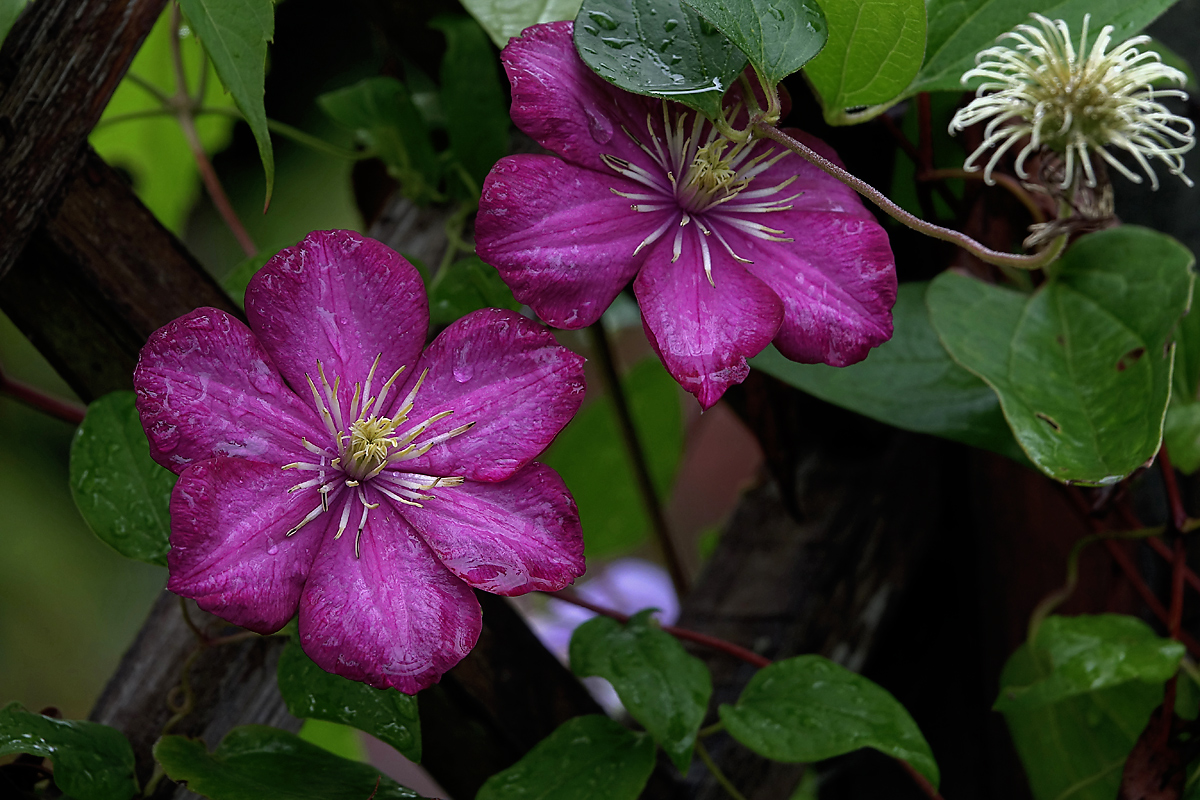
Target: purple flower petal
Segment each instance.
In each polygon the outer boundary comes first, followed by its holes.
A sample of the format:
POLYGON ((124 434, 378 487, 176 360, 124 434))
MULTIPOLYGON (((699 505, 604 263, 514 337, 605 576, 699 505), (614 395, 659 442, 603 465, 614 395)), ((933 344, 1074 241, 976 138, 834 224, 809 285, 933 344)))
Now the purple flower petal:
POLYGON ((337 526, 331 524, 300 599, 299 634, 304 651, 324 670, 380 688, 394 687, 410 695, 433 684, 467 654, 478 639, 483 615, 471 589, 447 570, 387 499, 369 491, 380 506, 371 512, 361 536, 359 557, 355 555, 355 524, 339 539, 333 539, 337 526))
POLYGON ((695 224, 685 228, 684 239, 691 237, 689 257, 672 264, 670 237, 655 247, 633 286, 641 308, 646 333, 669 373, 707 409, 717 402, 730 385, 743 381, 750 370, 746 360, 760 352, 776 336, 783 318, 783 304, 773 290, 733 260, 722 247, 709 245, 714 286, 709 283, 701 259, 695 256, 701 247, 700 232, 695 224))
POLYGON ((168 589, 182 596, 195 599, 200 607, 237 625, 265 634, 279 630, 295 613, 305 580, 322 540, 323 519, 319 519, 289 538, 286 534, 320 503, 315 488, 288 494, 289 489, 304 479, 302 473, 245 459, 219 457, 195 463, 182 472, 172 493, 170 509, 172 525, 168 589))
POLYGON ((497 163, 485 181, 475 232, 479 257, 497 268, 519 302, 528 303, 543 320, 559 328, 576 329, 594 323, 641 267, 646 252, 633 255, 644 239, 680 212, 675 207, 658 212, 630 213, 631 201, 612 192, 644 193, 646 189, 613 173, 596 173, 547 156, 522 155, 507 157, 497 163))
POLYGON ((572 35, 573 25, 570 21, 539 25, 528 28, 503 49, 501 58, 512 88, 511 118, 517 126, 544 147, 573 163, 606 173, 611 171, 601 160, 602 154, 615 155, 645 167, 653 163, 621 128, 644 135, 649 113, 661 130, 661 102, 629 94, 604 81, 584 64, 575 51, 572 35))
POLYGON ((247 289, 245 303, 250 325, 293 389, 308 403, 313 403, 305 375, 309 374, 320 389, 317 365, 319 359, 330 384, 340 377, 339 399, 343 410, 349 410, 355 382, 364 382, 377 356, 382 355, 372 383, 376 391, 400 367, 411 367, 422 349, 428 327, 428 308, 421 276, 411 264, 385 245, 350 231, 319 231, 308 234, 298 245, 280 251, 255 275, 247 289))
POLYGON ((154 332, 142 350, 134 376, 139 415, 150 442, 151 456, 161 465, 177 473, 191 463, 220 455, 245 457, 280 465, 294 461, 297 453, 304 452, 301 437, 323 444, 329 437, 316 415, 286 387, 270 358, 245 325, 221 310, 203 307, 177 319, 154 332))
POLYGON ((583 541, 577 508, 561 477, 551 468, 535 462, 499 484, 468 481, 461 486, 429 490, 435 499, 423 501, 422 507, 406 507, 403 512, 448 569, 472 587, 497 594, 514 596, 536 590, 558 591, 584 573, 583 541))
POLYGON ((885 230, 872 218, 862 219, 845 213, 786 211, 775 214, 772 221, 790 235, 805 238, 803 247, 767 242, 748 237, 732 243, 739 254, 754 261, 745 268, 766 283, 784 302, 784 321, 774 342, 784 356, 794 361, 845 366, 863 360, 870 350, 892 336, 891 308, 895 301, 897 285, 893 257, 885 230))
POLYGON ((538 455, 578 410, 584 396, 583 358, 556 343, 547 329, 513 312, 483 308, 455 322, 440 334, 422 356, 400 397, 408 393, 411 383, 429 369, 409 417, 416 422, 446 411, 454 412, 430 426, 419 441, 425 441, 469 423, 474 427, 432 448, 423 456, 396 463, 396 469, 440 476, 464 476, 470 480, 503 481, 538 455))

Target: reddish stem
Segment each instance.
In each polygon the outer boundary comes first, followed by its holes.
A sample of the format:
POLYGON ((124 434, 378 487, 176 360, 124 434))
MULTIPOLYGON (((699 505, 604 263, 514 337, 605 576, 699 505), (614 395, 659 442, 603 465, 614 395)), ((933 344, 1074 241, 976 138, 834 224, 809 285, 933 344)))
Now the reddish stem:
MULTIPOLYGON (((1146 604, 1164 625, 1170 626, 1170 617, 1168 611, 1145 582, 1127 554, 1115 540, 1107 539, 1103 542, 1115 561, 1125 574, 1127 578, 1146 604)), ((1180 629, 1177 639, 1185 645, 1194 658, 1200 658, 1200 644, 1189 634, 1180 629)))
MULTIPOLYGON (((693 642, 733 656, 759 668, 764 668, 773 664, 771 660, 725 640, 686 629, 665 625, 660 628, 665 632, 679 639, 693 642)), ((624 623, 628 621, 630 616, 584 600, 569 590, 545 594, 552 597, 624 623)), ((905 770, 922 791, 932 800, 944 800, 929 781, 907 762, 897 758, 896 760, 905 770)))
MULTIPOLYGON (((663 625, 662 630, 680 639, 690 641, 730 655, 759 668, 769 666, 772 662, 768 659, 742 647, 722 639, 694 631, 673 626, 663 625)), ((569 590, 546 594, 552 597, 624 623, 629 620, 630 616, 585 600, 569 590)))
POLYGON ((171 51, 176 80, 176 92, 171 102, 205 186, 215 207, 248 258, 256 255, 258 250, 254 242, 238 218, 206 153, 195 125, 194 113, 197 102, 189 96, 178 32, 181 22, 181 12, 177 3, 172 6, 171 51))
POLYGON ((5 394, 37 410, 77 426, 83 421, 86 409, 80 405, 46 394, 31 385, 7 376, 4 372, 0 369, 0 394, 5 394))
POLYGON ((1160 448, 1158 459, 1171 512, 1171 519, 1176 531, 1180 532, 1184 530, 1188 517, 1183 502, 1173 467, 1165 443, 1160 448))

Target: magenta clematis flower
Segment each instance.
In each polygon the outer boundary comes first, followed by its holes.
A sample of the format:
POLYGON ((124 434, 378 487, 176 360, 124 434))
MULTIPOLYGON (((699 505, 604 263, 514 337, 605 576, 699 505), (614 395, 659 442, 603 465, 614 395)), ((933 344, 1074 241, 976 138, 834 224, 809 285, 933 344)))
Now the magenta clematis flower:
MULTIPOLYGON (((890 339, 896 286, 894 261, 885 233, 852 190, 773 142, 762 140, 740 145, 723 138, 703 117, 679 105, 630 94, 609 84, 586 67, 573 48, 571 22, 534 25, 503 49, 502 58, 512 86, 512 119, 521 129, 558 156, 518 155, 502 159, 486 179, 475 232, 480 257, 497 267, 515 295, 555 327, 578 328, 593 323, 632 278, 648 338, 671 374, 707 408, 749 373, 746 360, 773 342, 788 359, 842 366, 864 359, 870 348, 890 339)), ((806 133, 789 132, 827 157, 838 160, 830 148, 806 133)))
POLYGON ((557 472, 531 461, 573 416, 583 398, 582 360, 528 318, 495 309, 480 310, 451 325, 423 352, 429 312, 420 276, 404 258, 377 242, 347 231, 316 232, 272 258, 251 282, 245 297, 250 327, 216 309, 199 309, 159 329, 144 347, 134 376, 139 410, 156 461, 180 475, 172 496, 168 588, 231 622, 261 633, 277 631, 298 611, 301 646, 321 668, 370 684, 413 693, 433 683, 470 651, 481 630, 481 610, 471 588, 507 595, 562 588, 584 572, 582 534, 574 502, 557 472))

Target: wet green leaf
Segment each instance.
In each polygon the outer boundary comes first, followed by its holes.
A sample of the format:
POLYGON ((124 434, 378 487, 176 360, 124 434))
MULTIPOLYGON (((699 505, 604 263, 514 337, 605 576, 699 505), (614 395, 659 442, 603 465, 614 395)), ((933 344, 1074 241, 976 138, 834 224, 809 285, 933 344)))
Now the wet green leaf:
POLYGON ((672 759, 681 773, 686 773, 691 762, 696 734, 703 719, 712 693, 711 675, 703 662, 687 653, 674 637, 662 631, 651 618, 652 608, 635 614, 624 626, 608 617, 596 617, 577 628, 570 642, 570 667, 580 677, 601 676, 612 684, 629 714, 646 728, 672 759))
POLYGON ((235 728, 227 734, 213 753, 209 753, 203 741, 177 736, 165 736, 154 746, 154 755, 173 781, 186 781, 189 790, 215 800, 339 800, 421 800, 419 795, 384 776, 372 766, 339 757, 288 732, 266 726, 248 725, 235 728))
POLYGON ((779 661, 759 671, 746 687, 736 705, 720 705, 719 714, 731 736, 754 751, 770 759, 787 762, 813 762, 869 747, 907 762, 937 787, 940 773, 928 744, 910 715, 891 694, 869 680, 817 655, 806 655, 779 661))
POLYGON ((429 289, 430 319, 433 324, 448 324, 476 310, 484 308, 500 308, 519 311, 520 305, 513 297, 511 291, 503 281, 496 269, 473 255, 455 262, 435 277, 429 289))
POLYGON ((131 391, 119 391, 103 396, 89 405, 85 419, 76 432, 70 451, 69 476, 72 495, 83 519, 100 539, 126 557, 153 564, 166 565, 170 531, 169 500, 177 476, 152 461, 149 446, 135 407, 135 394, 131 391))
POLYGON ((1174 239, 1145 228, 1123 226, 1081 238, 1052 269, 1053 276, 1032 295, 1025 295, 948 271, 933 281, 926 295, 931 321, 941 340, 954 359, 993 387, 1018 442, 1041 471, 1061 481, 1111 485, 1145 463, 1159 448, 1170 387, 1173 353, 1167 342, 1190 300, 1193 256, 1174 239))
POLYGON ((463 0, 462 5, 482 26, 498 47, 506 46, 510 38, 518 36, 525 28, 535 24, 575 19, 580 6, 580 0, 463 0))
MULTIPOLYGON (((1125 761, 1155 708, 1163 701, 1163 686, 1131 681, 1113 687, 1077 695, 1041 706, 1020 706, 1004 710, 1005 720, 1036 800, 1110 800, 1117 796, 1125 761)), ((1045 678, 1045 670, 1032 656, 1024 643, 1010 658, 1001 676, 1001 686, 1024 686, 1045 678)))
POLYGON ((1041 706, 1071 697, 1137 680, 1158 686, 1175 674, 1186 649, 1180 642, 1160 637, 1145 623, 1131 616, 1115 614, 1069 616, 1049 616, 1040 625, 1035 644, 1039 659, 1044 653, 1044 676, 1029 684, 1004 684, 996 704, 996 710, 1041 706))
POLYGON ((76 800, 129 800, 140 791, 134 772, 135 764, 133 750, 125 736, 110 726, 82 720, 60 720, 29 712, 17 703, 10 703, 0 710, 0 756, 24 753, 50 758, 54 768, 54 780, 60 790, 76 800))
POLYGON ((446 34, 447 49, 441 65, 441 108, 445 115, 447 132, 454 157, 466 172, 472 184, 468 189, 476 196, 492 166, 508 152, 509 120, 506 95, 502 87, 495 55, 484 33, 474 21, 466 17, 441 16, 430 25, 446 34))
POLYGON ((256 141, 266 176, 266 206, 270 202, 275 176, 274 158, 264 105, 264 91, 267 47, 274 35, 274 5, 272 0, 179 0, 179 4, 195 32, 199 37, 219 77, 248 123, 256 141))
MULTIPOLYGON (((558 437, 540 460, 557 470, 571 489, 579 509, 588 558, 603 557, 627 552, 644 540, 649 526, 617 424, 615 413, 608 396, 601 396, 584 407, 558 437)), ((647 456, 649 470, 660 497, 666 497, 671 488, 683 448, 683 421, 678 385, 665 370, 656 357, 638 363, 622 380, 635 425, 647 456)))
POLYGON ((340 124, 355 131, 362 142, 387 166, 389 173, 399 181, 405 196, 418 202, 428 201, 438 185, 440 171, 428 131, 405 86, 398 80, 388 77, 373 77, 344 88, 320 95, 316 101, 328 115, 340 124))
POLYGON ((901 284, 893 310, 894 336, 871 352, 864 361, 841 369, 819 364, 801 364, 787 360, 772 347, 750 361, 753 366, 819 398, 896 427, 939 436, 997 452, 1023 462, 1027 460, 1013 438, 994 392, 980 379, 955 363, 942 345, 930 322, 924 299, 928 282, 901 284))
POLYGON ((475 800, 637 800, 653 769, 655 758, 654 740, 648 735, 631 732, 615 721, 601 715, 589 715, 568 720, 511 767, 491 777, 479 791, 475 800))
POLYGON ((575 22, 574 32, 575 45, 585 63, 603 78, 626 91, 678 101, 711 117, 721 114, 721 98, 746 65, 745 55, 715 28, 677 0, 584 0, 575 22))
POLYGON ((829 25, 828 41, 822 51, 806 66, 806 73, 820 98, 826 119, 834 125, 870 119, 885 108, 884 104, 899 96, 915 77, 921 65, 925 47, 925 3, 921 0, 823 0, 822 6, 829 25), (855 112, 847 110, 870 106, 879 108, 855 112))
POLYGON ((304 719, 318 719, 348 725, 367 732, 391 745, 411 760, 419 762, 421 758, 421 738, 416 696, 406 695, 394 689, 382 690, 326 672, 309 659, 295 639, 291 639, 281 655, 278 667, 278 680, 280 691, 291 715, 304 719))
POLYGON ((829 31, 825 15, 816 0, 685 0, 686 4, 695 10, 729 39, 744 53, 755 70, 772 86, 801 68, 824 48, 829 31))

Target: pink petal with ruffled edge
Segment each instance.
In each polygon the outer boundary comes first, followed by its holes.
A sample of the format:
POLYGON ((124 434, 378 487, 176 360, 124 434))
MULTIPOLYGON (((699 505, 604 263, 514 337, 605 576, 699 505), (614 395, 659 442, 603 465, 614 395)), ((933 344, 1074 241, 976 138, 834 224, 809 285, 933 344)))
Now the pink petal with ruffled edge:
POLYGON ((461 486, 429 490, 435 499, 423 501, 422 507, 406 507, 403 512, 448 569, 471 586, 492 593, 511 596, 536 590, 558 591, 584 573, 583 540, 576 505, 560 476, 551 468, 535 462, 501 483, 466 482, 461 486))
POLYGON ((299 604, 299 636, 304 650, 322 669, 380 688, 393 687, 410 695, 433 684, 471 650, 478 638, 482 622, 481 609, 469 586, 450 573, 387 499, 368 489, 380 506, 371 512, 361 536, 360 557, 355 556, 355 524, 339 540, 332 539, 337 526, 330 526, 320 553, 313 565, 299 604))
POLYGON ((398 254, 381 243, 350 231, 313 231, 297 245, 280 251, 255 275, 246 290, 245 305, 251 327, 293 389, 309 404, 314 403, 305 375, 310 375, 320 390, 316 361, 320 360, 330 385, 340 376, 339 396, 343 413, 348 415, 355 382, 364 382, 376 357, 382 354, 372 385, 374 394, 399 367, 411 367, 422 349, 428 328, 428 308, 423 282, 415 268, 398 254))
POLYGON ((558 328, 575 329, 595 323, 644 262, 645 251, 633 255, 643 240, 681 214, 673 198, 664 196, 663 204, 671 206, 661 211, 640 213, 631 210, 632 200, 613 194, 612 189, 629 193, 646 193, 646 188, 613 174, 605 175, 576 167, 554 157, 522 155, 504 158, 494 166, 485 183, 475 230, 479 257, 496 267, 518 301, 530 304, 541 319, 558 328))
POLYGON ((161 465, 178 473, 191 463, 221 455, 249 458, 280 465, 294 461, 304 452, 301 437, 323 444, 330 438, 314 413, 285 385, 270 358, 245 325, 223 311, 203 307, 177 319, 154 332, 142 350, 133 376, 140 419, 149 439, 152 457, 161 465))
POLYGON ((329 514, 319 518, 289 538, 285 534, 320 503, 316 488, 288 494, 288 489, 310 476, 306 473, 238 458, 215 458, 193 464, 181 474, 172 493, 170 511, 172 525, 168 589, 179 595, 195 599, 200 607, 232 623, 266 635, 280 629, 295 613, 305 580, 321 543, 329 514))
POLYGON ((653 250, 634 284, 647 336, 670 374, 689 392, 695 395, 705 410, 717 402, 728 387, 744 380, 750 369, 745 360, 759 353, 775 337, 783 318, 783 304, 773 291, 729 257, 724 248, 714 242, 709 244, 715 288, 708 280, 702 265, 698 226, 693 224, 686 227, 680 260, 671 264, 672 239, 664 240, 653 250))
POLYGON ((789 211, 772 214, 772 223, 796 239, 796 244, 771 243, 745 236, 735 240, 736 232, 724 232, 737 252, 754 262, 744 267, 768 285, 784 302, 784 321, 774 342, 784 356, 794 361, 845 366, 865 359, 870 349, 892 338, 891 308, 895 303, 897 285, 894 262, 886 232, 873 218, 863 219, 840 213, 789 211))
POLYGON ((641 138, 647 136, 647 115, 661 129, 661 101, 630 94, 606 82, 587 67, 578 56, 572 39, 573 23, 568 21, 536 25, 526 29, 519 38, 512 39, 500 55, 512 89, 511 117, 515 125, 544 147, 573 163, 604 173, 613 172, 599 158, 605 154, 617 156, 648 168, 654 163, 621 128, 641 138))
POLYGON ((444 476, 464 476, 472 480, 503 481, 538 455, 577 412, 584 395, 583 358, 558 344, 545 328, 513 312, 483 308, 455 322, 440 334, 421 357, 400 397, 406 396, 412 383, 428 368, 428 374, 417 395, 410 419, 418 422, 450 409, 453 413, 432 425, 418 441, 423 441, 471 422, 474 427, 436 446, 423 456, 395 464, 398 470, 444 476))

